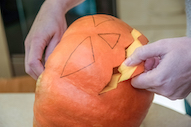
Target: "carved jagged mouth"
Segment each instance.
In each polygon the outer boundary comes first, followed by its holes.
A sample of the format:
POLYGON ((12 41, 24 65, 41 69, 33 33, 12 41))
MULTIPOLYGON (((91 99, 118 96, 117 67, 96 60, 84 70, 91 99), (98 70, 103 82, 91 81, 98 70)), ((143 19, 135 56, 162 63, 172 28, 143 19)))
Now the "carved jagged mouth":
MULTIPOLYGON (((103 89, 99 94, 101 94, 112 90, 117 88, 119 82, 130 79, 131 77, 132 79, 133 74, 137 68, 139 66, 134 66, 132 67, 126 66, 123 62, 120 66, 116 67, 113 68, 113 74, 110 81, 103 89)), ((133 29, 131 33, 132 36, 134 40, 132 44, 131 42, 131 45, 125 49, 126 58, 130 56, 136 48, 140 47, 141 46, 146 43, 147 43, 148 40, 145 40, 145 38, 141 33, 134 29, 133 29), (141 39, 138 38, 142 37, 141 38, 141 39)))
POLYGON ((103 89, 99 94, 101 94, 109 91, 113 89, 117 88, 117 85, 119 81, 119 79, 121 75, 119 71, 118 72, 119 65, 118 67, 114 67, 113 69, 113 73, 110 81, 103 89))

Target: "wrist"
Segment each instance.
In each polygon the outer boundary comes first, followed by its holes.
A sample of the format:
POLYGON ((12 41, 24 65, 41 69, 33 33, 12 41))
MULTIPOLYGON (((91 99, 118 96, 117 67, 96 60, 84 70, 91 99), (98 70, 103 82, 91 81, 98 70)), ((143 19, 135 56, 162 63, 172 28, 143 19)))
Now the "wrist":
POLYGON ((86 0, 47 0, 44 2, 53 6, 54 6, 55 4, 56 8, 61 8, 63 11, 65 13, 74 7, 81 3, 85 1, 86 0))

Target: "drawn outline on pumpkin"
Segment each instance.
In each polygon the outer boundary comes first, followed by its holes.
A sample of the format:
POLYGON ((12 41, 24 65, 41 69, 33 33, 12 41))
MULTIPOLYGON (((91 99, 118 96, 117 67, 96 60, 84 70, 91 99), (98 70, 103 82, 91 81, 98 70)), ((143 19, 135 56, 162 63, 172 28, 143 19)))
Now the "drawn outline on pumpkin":
MULTIPOLYGON (((66 62, 66 63, 61 74, 60 78, 62 78, 70 75, 80 71, 81 70, 93 64, 94 62, 95 64, 95 60, 93 48, 91 37, 92 36, 89 36, 85 38, 74 50, 70 55, 67 61, 66 62), (78 70, 71 73, 65 75, 63 74, 67 64, 68 64, 69 59, 71 58, 73 54, 86 39, 87 39, 90 38, 91 47, 93 59, 94 61, 91 63, 87 65, 86 66, 79 69, 78 70)), ((116 46, 119 41, 121 34, 117 33, 100 33, 97 35, 105 41, 103 42, 106 42, 109 46, 112 50, 115 46, 116 46), (108 39, 104 39, 103 35, 118 35, 117 39, 113 46, 106 40, 108 39)))
POLYGON ((99 33, 98 36, 104 40, 111 48, 112 49, 116 46, 118 42, 121 35, 122 34, 116 33, 99 33), (117 40, 113 46, 103 37, 105 35, 118 35, 118 36, 117 40))
POLYGON ((70 55, 65 64, 62 72, 60 78, 62 78, 68 76, 77 72, 85 68, 86 68, 94 63, 95 61, 94 53, 93 48, 91 37, 92 36, 89 36, 85 38, 74 50, 70 55), (90 41, 91 47, 92 52, 93 62, 88 64, 85 66, 71 73, 65 75, 63 74, 67 64, 68 64, 68 62, 74 53, 79 47, 84 41, 85 43, 86 38, 87 40, 89 37, 90 41))
MULTIPOLYGON (((98 23, 96 23, 96 17, 95 17, 92 15, 94 26, 95 27, 99 26, 99 25, 108 21, 114 21, 113 17, 112 19, 111 17, 98 23)), ((105 17, 104 16, 104 18, 105 18, 105 17)))
MULTIPOLYGON (((77 72, 91 65, 95 62, 94 52, 93 51, 93 47, 92 43, 91 36, 89 36, 85 38, 74 50, 70 55, 66 62, 66 64, 65 64, 60 77, 61 78, 68 76, 77 72), (68 62, 72 56, 73 54, 76 50, 87 38, 90 38, 91 48, 92 48, 93 62, 87 65, 86 66, 79 69, 71 73, 65 75, 63 74, 67 64, 68 64, 68 62)), ((111 48, 112 49, 115 47, 118 42, 121 35, 122 34, 116 33, 101 33, 97 35, 104 40, 111 48), (105 38, 101 36, 104 35, 108 35, 111 34, 118 35, 118 37, 116 42, 112 47, 110 44, 106 39, 103 39, 105 38)), ((96 22, 96 16, 95 18, 92 14, 93 24, 94 22, 94 27, 98 27, 97 26, 108 21, 114 21, 114 19, 110 17, 108 19, 104 20, 103 20, 100 22, 96 22)), ((105 18, 104 16, 103 18, 105 18)))

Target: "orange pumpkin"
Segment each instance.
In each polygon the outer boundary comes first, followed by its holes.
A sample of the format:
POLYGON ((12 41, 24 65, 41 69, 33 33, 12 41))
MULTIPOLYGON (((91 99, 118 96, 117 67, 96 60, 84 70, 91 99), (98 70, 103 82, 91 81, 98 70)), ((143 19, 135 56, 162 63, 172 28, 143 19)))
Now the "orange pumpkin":
POLYGON ((140 46, 147 43, 146 37, 122 21, 114 17, 107 15, 103 15, 98 15, 85 16, 75 21, 68 29, 63 36, 60 42, 48 59, 45 66, 45 70, 38 79, 35 96, 34 111, 34 127, 139 127, 147 113, 153 98, 153 94, 145 90, 136 89, 132 87, 129 80, 123 79, 125 76, 127 79, 127 73, 131 73, 128 78, 131 78, 143 72, 144 68, 143 64, 136 67, 131 71, 128 71, 122 63, 136 47, 140 46), (110 84, 116 84, 115 88, 110 84))

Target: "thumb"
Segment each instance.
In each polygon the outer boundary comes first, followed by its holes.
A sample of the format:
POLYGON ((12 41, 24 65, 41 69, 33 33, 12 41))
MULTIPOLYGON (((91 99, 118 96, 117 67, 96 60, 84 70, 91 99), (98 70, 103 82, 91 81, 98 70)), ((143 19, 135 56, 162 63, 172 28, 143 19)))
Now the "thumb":
POLYGON ((166 55, 167 49, 167 45, 166 47, 164 43, 163 45, 163 41, 159 40, 159 41, 152 43, 139 47, 136 49, 135 50, 130 57, 127 58, 124 62, 125 65, 130 66, 134 66, 140 64, 141 62, 146 60, 150 58, 156 57, 160 57, 164 55, 165 53, 166 55))

